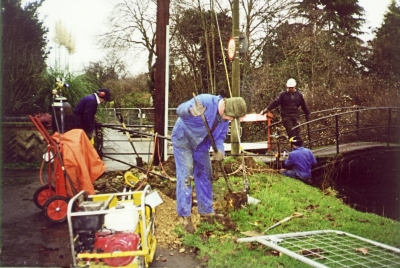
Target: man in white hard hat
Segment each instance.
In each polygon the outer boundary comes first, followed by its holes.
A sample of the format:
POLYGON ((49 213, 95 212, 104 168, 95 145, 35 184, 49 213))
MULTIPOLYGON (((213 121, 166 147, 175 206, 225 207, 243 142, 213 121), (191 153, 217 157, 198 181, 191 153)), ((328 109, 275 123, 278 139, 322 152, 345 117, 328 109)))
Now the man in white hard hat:
POLYGON ((281 92, 276 99, 269 104, 268 107, 260 112, 261 115, 265 114, 269 112, 280 105, 281 109, 282 124, 285 128, 288 136, 289 137, 299 136, 300 130, 299 128, 293 130, 292 128, 300 124, 299 123, 300 114, 298 108, 301 107, 306 117, 307 122, 309 119, 310 112, 306 104, 302 94, 296 90, 296 80, 292 78, 288 79, 286 84, 287 88, 286 91, 281 92))

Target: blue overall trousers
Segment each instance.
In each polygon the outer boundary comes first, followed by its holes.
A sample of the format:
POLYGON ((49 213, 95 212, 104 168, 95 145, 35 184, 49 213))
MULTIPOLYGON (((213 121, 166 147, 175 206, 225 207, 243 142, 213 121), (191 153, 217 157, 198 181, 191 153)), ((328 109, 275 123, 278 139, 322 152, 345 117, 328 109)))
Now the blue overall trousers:
MULTIPOLYGON (((192 179, 194 179, 194 184, 195 188, 199 214, 203 215, 214 212, 212 205, 213 201, 212 182, 212 169, 209 150, 210 150, 211 142, 209 138, 201 116, 192 116, 189 110, 195 104, 194 98, 178 106, 177 113, 179 117, 172 132, 172 142, 176 168, 177 186, 176 184, 177 210, 178 215, 186 217, 191 215, 192 201, 192 179)), ((212 135, 219 151, 224 152, 224 142, 228 129, 229 121, 221 119, 218 113, 218 103, 223 97, 206 94, 201 94, 195 97, 197 101, 202 103, 206 108, 204 115, 209 126, 212 131, 212 135)))

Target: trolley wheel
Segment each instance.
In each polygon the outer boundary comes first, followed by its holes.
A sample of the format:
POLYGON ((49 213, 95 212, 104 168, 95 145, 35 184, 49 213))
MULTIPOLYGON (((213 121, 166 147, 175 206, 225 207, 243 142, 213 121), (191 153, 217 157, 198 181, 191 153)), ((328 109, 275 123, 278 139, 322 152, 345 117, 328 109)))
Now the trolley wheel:
POLYGON ((67 219, 67 215, 68 205, 69 199, 65 197, 61 196, 53 196, 47 200, 43 208, 45 216, 49 222, 54 223, 59 223, 63 222, 67 219))
POLYGON ((54 186, 44 185, 42 186, 36 190, 33 196, 33 200, 35 205, 40 209, 42 209, 48 199, 56 194, 54 186))

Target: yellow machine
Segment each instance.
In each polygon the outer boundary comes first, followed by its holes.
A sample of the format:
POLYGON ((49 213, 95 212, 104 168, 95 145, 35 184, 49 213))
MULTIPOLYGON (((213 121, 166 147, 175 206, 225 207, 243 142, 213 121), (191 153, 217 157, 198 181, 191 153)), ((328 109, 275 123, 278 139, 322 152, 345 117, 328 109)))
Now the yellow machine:
POLYGON ((73 261, 73 267, 135 267, 144 268, 149 266, 153 259, 156 248, 156 239, 154 235, 155 213, 155 207, 162 203, 162 200, 156 191, 151 191, 150 186, 148 184, 143 191, 137 191, 108 194, 101 194, 88 196, 84 190, 80 192, 69 201, 67 215, 73 261))

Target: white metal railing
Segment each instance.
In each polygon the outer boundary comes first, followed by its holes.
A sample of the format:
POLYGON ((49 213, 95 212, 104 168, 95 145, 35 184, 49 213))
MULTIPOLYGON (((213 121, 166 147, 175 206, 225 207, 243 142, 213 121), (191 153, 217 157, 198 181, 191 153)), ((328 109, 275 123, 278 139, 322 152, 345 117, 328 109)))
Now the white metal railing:
POLYGON ((345 232, 332 230, 318 230, 314 231, 268 235, 263 235, 254 237, 240 238, 236 241, 240 243, 247 242, 257 242, 305 263, 313 267, 323 268, 332 267, 397 267, 400 262, 400 249, 345 232))
MULTIPOLYGON (((154 108, 100 108, 99 111, 101 123, 106 124, 119 124, 116 114, 121 113, 123 117, 124 121, 126 125, 149 126, 154 124, 154 118, 155 114, 154 112, 154 108)), ((173 127, 178 117, 176 114, 176 108, 168 108, 168 126, 173 127)))

